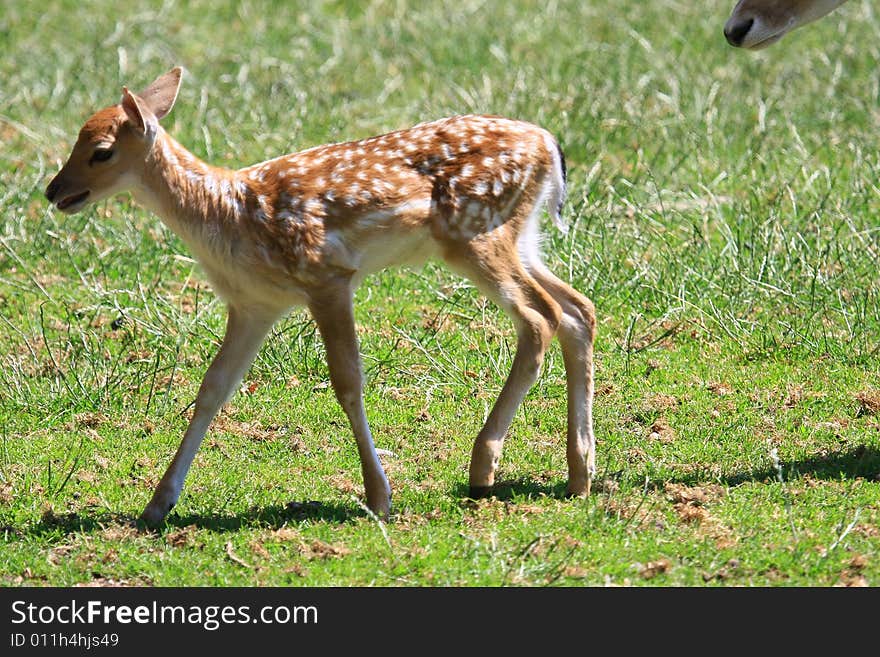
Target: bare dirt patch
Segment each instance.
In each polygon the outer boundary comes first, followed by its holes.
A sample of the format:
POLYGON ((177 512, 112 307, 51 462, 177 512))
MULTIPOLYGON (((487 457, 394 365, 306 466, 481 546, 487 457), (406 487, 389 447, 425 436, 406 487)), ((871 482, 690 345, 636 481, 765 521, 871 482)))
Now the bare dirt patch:
POLYGON ((664 444, 669 444, 675 441, 676 437, 676 433, 665 418, 661 417, 654 421, 650 427, 650 431, 647 438, 652 441, 658 441, 664 444))
POLYGON ((339 558, 350 554, 351 550, 343 546, 333 544, 322 541, 319 539, 313 539, 310 543, 300 542, 299 551, 306 560, 318 559, 339 558))
POLYGON ((288 541, 301 540, 301 534, 298 530, 288 527, 283 527, 270 532, 270 536, 273 540, 284 542, 288 541))
POLYGON ((855 398, 859 405, 857 412, 857 416, 871 415, 872 416, 880 414, 880 390, 870 389, 856 393, 855 398))
POLYGON ((652 579, 657 576, 669 572, 672 566, 671 562, 667 558, 662 558, 643 565, 641 564, 637 564, 640 576, 645 579, 652 579))
POLYGON ((709 391, 718 396, 725 396, 730 394, 734 392, 733 387, 723 382, 717 381, 713 381, 706 384, 706 387, 709 391))
POLYGON ((673 503, 680 504, 689 504, 697 506, 723 498, 726 494, 725 490, 722 486, 715 484, 709 484, 702 486, 689 486, 682 484, 678 484, 669 482, 665 485, 664 490, 667 496, 673 503))
POLYGON ((180 548, 193 546, 195 543, 195 536, 198 528, 194 525, 188 525, 188 526, 166 533, 165 538, 166 542, 173 547, 180 548))

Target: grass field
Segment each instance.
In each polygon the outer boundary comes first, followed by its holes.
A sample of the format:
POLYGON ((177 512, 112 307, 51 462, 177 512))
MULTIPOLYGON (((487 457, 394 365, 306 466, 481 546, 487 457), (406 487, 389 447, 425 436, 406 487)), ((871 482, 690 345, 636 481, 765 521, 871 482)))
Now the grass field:
POLYGON ((173 2, 118 13, 122 4, 63 1, 5 4, 0 12, 0 557, 0 585, 877 585, 880 581, 880 142, 880 23, 870 2, 854 2, 759 55, 733 50, 720 33, 734 0, 693 3, 666 0, 602 2, 173 2), (569 163, 568 236, 546 223, 545 254, 551 268, 593 299, 598 310, 596 423, 600 484, 589 500, 565 500, 565 389, 561 353, 556 345, 508 435, 494 499, 466 502, 469 448, 510 367, 515 339, 507 318, 440 265, 376 274, 359 289, 357 309, 369 416, 394 492, 395 514, 383 525, 365 514, 355 442, 330 389, 320 341, 305 311, 295 312, 276 327, 237 395, 215 421, 165 527, 145 532, 134 523, 178 445, 203 371, 219 345, 225 314, 179 239, 124 195, 67 218, 41 196, 91 111, 117 101, 123 83, 137 89, 178 63, 187 69, 180 98, 164 125, 179 141, 210 162, 236 167, 326 142, 360 138, 449 114, 485 112, 531 120, 557 134, 569 163))

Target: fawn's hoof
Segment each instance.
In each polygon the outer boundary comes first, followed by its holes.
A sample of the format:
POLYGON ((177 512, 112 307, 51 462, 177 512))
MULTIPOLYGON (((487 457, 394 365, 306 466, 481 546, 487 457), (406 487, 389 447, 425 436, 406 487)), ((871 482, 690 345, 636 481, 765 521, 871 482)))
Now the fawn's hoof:
POLYGON ((390 519, 391 513, 391 506, 390 502, 386 505, 381 505, 374 507, 370 505, 367 507, 373 515, 381 521, 386 522, 390 519))
POLYGON ((150 528, 155 528, 161 525, 165 520, 173 505, 168 505, 164 512, 159 505, 149 504, 139 517, 139 521, 150 528))
POLYGON ((382 521, 388 521, 390 517, 392 505, 392 501, 390 493, 373 497, 367 495, 366 506, 361 503, 362 509, 364 506, 372 514, 382 521))
POLYGON ((492 486, 477 486, 471 485, 469 488, 468 498, 476 500, 477 499, 482 499, 490 495, 492 490, 492 486))

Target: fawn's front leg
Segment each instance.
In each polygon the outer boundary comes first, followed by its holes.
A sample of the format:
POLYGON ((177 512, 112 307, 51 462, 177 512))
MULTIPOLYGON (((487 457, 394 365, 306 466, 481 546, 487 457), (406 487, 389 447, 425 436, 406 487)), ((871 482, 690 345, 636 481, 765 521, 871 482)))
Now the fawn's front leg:
POLYGON ((194 413, 187 430, 173 460, 156 489, 150 502, 141 515, 141 520, 152 526, 160 524, 177 501, 190 466, 209 426, 221 406, 231 397, 256 355, 264 339, 277 317, 270 313, 255 313, 249 310, 244 311, 229 305, 226 332, 221 347, 205 374, 196 399, 194 413))
POLYGON ((361 464, 368 507, 380 517, 387 518, 391 504, 391 490, 375 448, 365 412, 363 397, 363 375, 355 328, 352 303, 352 290, 348 279, 322 289, 320 296, 314 296, 309 306, 325 344, 326 356, 331 382, 338 400, 348 418, 356 440, 361 464))

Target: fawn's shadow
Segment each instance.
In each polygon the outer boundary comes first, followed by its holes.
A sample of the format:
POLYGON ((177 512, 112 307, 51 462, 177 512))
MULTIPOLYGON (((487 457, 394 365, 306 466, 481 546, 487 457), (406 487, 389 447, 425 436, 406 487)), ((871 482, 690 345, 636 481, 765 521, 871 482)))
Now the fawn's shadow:
MULTIPOLYGON (((164 524, 157 531, 194 526, 216 532, 234 532, 246 527, 280 528, 288 524, 309 520, 340 524, 367 515, 354 504, 307 501, 249 509, 239 513, 171 513, 164 524)), ((846 450, 780 463, 783 479, 787 481, 806 475, 827 480, 865 478, 876 482, 880 476, 880 450, 863 444, 846 450)), ((127 526, 144 530, 135 517, 126 514, 98 511, 62 514, 46 513, 39 521, 24 528, 0 525, 0 531, 14 537, 97 532, 113 526, 127 526)), ((720 477, 695 472, 683 473, 649 483, 654 488, 670 482, 694 485, 711 480, 734 487, 749 482, 769 483, 778 479, 779 471, 774 463, 769 462, 761 467, 729 473, 720 477)), ((565 492, 565 478, 552 482, 523 477, 497 482, 490 495, 504 502, 518 497, 533 498, 543 496, 561 498, 565 492)), ((606 473, 598 479, 631 480, 635 484, 639 478, 623 470, 613 473, 606 473)), ((453 487, 450 493, 462 499, 468 499, 469 487, 463 483, 453 487)))
POLYGON ((280 528, 289 523, 310 520, 340 524, 366 514, 354 505, 313 501, 305 502, 292 502, 285 505, 272 505, 264 507, 255 507, 236 514, 210 513, 206 514, 190 513, 182 515, 172 512, 166 520, 165 526, 183 527, 192 526, 217 532, 226 532, 237 531, 244 527, 280 528))
MULTIPOLYGON (((793 461, 780 461, 783 480, 788 481, 806 475, 825 480, 834 480, 863 478, 874 481, 880 481, 880 450, 863 445, 844 450, 793 461)), ((779 472, 774 464, 768 460, 766 464, 756 468, 724 473, 720 477, 707 469, 702 472, 698 470, 685 473, 675 473, 671 476, 653 480, 647 485, 651 488, 662 488, 667 482, 694 485, 711 481, 734 487, 749 482, 769 483, 778 480, 779 472)), ((494 486, 490 495, 498 500, 507 501, 519 497, 533 498, 543 496, 564 498, 566 485, 563 474, 557 482, 541 481, 524 477, 502 481, 494 486)), ((626 470, 600 473, 597 479, 600 485, 594 488, 594 494, 600 490, 603 481, 612 480, 637 485, 644 484, 644 473, 626 470)), ((469 490, 467 484, 459 484, 452 489, 451 494, 464 498, 468 498, 469 490)))
MULTIPOLYGON (((567 482, 561 479, 554 482, 550 482, 523 477, 508 479, 496 482, 488 495, 502 501, 508 501, 519 497, 532 498, 545 496, 559 498, 563 497, 567 482)), ((460 483, 453 487, 449 494, 465 499, 469 499, 469 486, 465 483, 460 483)))
MULTIPOLYGON (((805 475, 824 480, 834 480, 863 478, 877 481, 880 474, 880 450, 863 444, 843 450, 791 461, 780 460, 779 468, 768 459, 766 463, 758 467, 725 474, 718 479, 720 483, 733 487, 749 482, 765 482, 778 481, 780 472, 784 481, 789 481, 805 475)), ((673 477, 675 482, 690 484, 706 481, 707 477, 701 477, 697 473, 673 477)))
MULTIPOLYGON (((365 515, 362 510, 353 505, 307 501, 249 509, 240 513, 193 513, 179 514, 172 511, 164 523, 154 530, 160 533, 169 529, 192 526, 220 533, 237 531, 245 527, 280 528, 287 524, 310 520, 341 524, 357 517, 365 515)), ((9 526, 0 528, 16 536, 41 536, 53 534, 92 533, 113 526, 126 526, 143 531, 150 530, 135 517, 125 514, 99 511, 94 513, 83 512, 61 514, 45 513, 40 520, 24 529, 9 526)))

